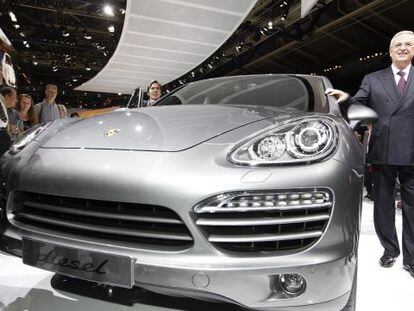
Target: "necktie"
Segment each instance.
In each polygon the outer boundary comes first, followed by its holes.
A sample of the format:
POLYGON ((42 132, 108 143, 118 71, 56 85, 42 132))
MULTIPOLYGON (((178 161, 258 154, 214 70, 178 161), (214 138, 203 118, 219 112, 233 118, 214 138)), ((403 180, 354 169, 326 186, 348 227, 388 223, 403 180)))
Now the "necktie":
POLYGON ((403 94, 406 86, 406 82, 404 78, 405 74, 405 72, 404 71, 400 71, 397 73, 400 77, 400 78, 397 85, 397 88, 401 96, 403 94))

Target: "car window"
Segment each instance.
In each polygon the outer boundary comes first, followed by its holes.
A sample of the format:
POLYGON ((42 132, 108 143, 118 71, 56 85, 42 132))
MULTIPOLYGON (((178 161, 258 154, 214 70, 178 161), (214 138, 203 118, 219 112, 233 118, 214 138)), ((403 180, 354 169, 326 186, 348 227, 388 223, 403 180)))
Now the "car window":
POLYGON ((256 106, 272 106, 280 108, 290 108, 304 111, 313 110, 313 102, 314 98, 311 88, 305 79, 293 76, 277 76, 270 75, 266 76, 243 76, 206 80, 195 82, 187 85, 161 99, 156 106, 171 105, 199 105, 203 104, 243 106, 243 105, 256 106))

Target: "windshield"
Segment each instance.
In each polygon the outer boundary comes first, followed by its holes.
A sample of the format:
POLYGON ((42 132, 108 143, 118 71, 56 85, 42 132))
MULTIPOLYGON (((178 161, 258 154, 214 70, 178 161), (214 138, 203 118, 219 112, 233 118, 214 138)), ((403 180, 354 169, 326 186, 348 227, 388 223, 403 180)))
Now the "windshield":
POLYGON ((264 75, 262 76, 239 76, 205 80, 192 83, 185 86, 169 94, 158 101, 156 106, 171 105, 199 105, 204 104, 242 106, 246 105, 255 106, 271 106, 279 108, 289 108, 304 111, 313 110, 313 101, 314 97, 311 88, 306 80, 295 76, 275 75, 264 75))

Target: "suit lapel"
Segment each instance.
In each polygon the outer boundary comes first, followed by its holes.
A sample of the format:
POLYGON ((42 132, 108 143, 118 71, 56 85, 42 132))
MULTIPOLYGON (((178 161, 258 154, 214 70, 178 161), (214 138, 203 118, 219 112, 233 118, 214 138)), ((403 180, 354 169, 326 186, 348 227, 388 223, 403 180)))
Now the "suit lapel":
POLYGON ((409 73, 406 87, 402 97, 401 96, 401 101, 402 101, 407 97, 411 95, 414 91, 414 78, 413 80, 414 73, 413 66, 411 66, 410 71, 409 73))
POLYGON ((380 77, 381 83, 383 84, 384 88, 394 103, 396 108, 399 106, 401 98, 396 85, 394 76, 391 67, 388 67, 388 68, 382 71, 380 77))
MULTIPOLYGON (((406 100, 405 99, 414 92, 413 87, 414 87, 413 83, 414 83, 413 77, 414 73, 413 67, 411 67, 410 70, 405 90, 403 94, 402 95, 398 95, 399 97, 399 102, 395 109, 393 113, 396 113, 399 109, 403 107, 406 102, 406 100)), ((398 91, 397 89, 397 93, 399 94, 398 91)), ((396 85, 395 82, 394 85, 396 85)))

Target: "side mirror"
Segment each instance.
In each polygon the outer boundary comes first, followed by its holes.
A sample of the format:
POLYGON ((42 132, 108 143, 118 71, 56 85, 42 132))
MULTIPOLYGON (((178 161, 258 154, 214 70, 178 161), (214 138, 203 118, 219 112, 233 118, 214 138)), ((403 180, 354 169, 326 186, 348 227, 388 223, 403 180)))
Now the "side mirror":
POLYGON ((377 121, 378 117, 377 113, 375 111, 368 107, 361 105, 354 104, 354 105, 349 106, 347 113, 347 115, 349 122, 351 128, 354 129, 362 122, 364 121, 368 123, 373 123, 377 121))

